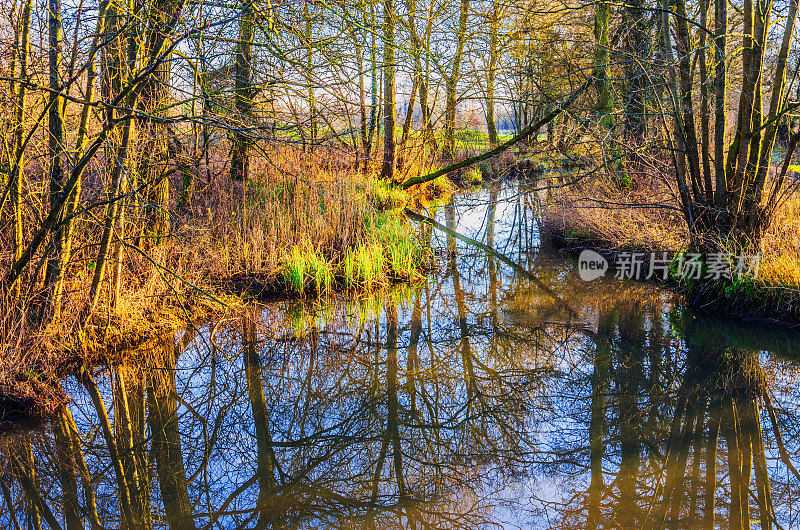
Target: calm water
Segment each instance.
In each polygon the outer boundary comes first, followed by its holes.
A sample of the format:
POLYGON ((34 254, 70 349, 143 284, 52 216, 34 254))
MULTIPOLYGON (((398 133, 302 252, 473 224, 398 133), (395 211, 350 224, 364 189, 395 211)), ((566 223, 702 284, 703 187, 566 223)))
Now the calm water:
POLYGON ((246 318, 224 318, 178 334, 159 337, 134 354, 130 364, 96 369, 92 378, 70 378, 62 383, 73 400, 60 416, 40 428, 3 437, 1 527, 126 528, 688 528, 800 528, 800 375, 794 334, 695 314, 652 285, 603 280, 589 284, 579 281, 574 264, 541 246, 536 221, 536 196, 515 184, 463 197, 433 213, 441 223, 490 246, 520 266, 518 270, 435 229, 424 229, 423 236, 438 253, 438 269, 424 282, 395 289, 381 297, 302 304, 278 304, 256 309, 246 318))

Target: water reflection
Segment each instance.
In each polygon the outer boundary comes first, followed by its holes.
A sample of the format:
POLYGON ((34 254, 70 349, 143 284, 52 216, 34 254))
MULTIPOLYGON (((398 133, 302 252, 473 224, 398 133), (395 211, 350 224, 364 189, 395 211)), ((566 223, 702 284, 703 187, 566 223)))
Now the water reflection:
POLYGON ((605 281, 581 283, 570 265, 540 249, 533 212, 536 196, 517 186, 456 200, 431 214, 447 228, 488 245, 522 266, 523 273, 447 234, 424 226, 423 238, 442 253, 439 269, 427 283, 356 301, 342 300, 326 305, 278 305, 153 340, 123 364, 96 368, 63 382, 73 401, 43 428, 4 437, 1 526, 5 528, 487 528, 491 527, 610 528, 797 528, 795 506, 800 492, 797 365, 791 359, 797 344, 791 335, 694 315, 652 286, 605 281))

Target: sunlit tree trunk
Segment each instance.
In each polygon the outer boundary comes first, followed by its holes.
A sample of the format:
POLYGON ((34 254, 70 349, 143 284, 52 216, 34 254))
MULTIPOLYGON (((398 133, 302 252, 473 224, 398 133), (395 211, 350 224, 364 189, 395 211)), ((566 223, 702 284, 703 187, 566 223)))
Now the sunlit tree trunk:
MULTIPOLYGON (((177 138, 163 138, 165 133, 171 134, 170 129, 159 123, 157 119, 166 118, 168 103, 172 63, 167 56, 143 83, 139 107, 147 117, 142 120, 142 149, 146 156, 141 157, 138 163, 142 169, 137 173, 142 176, 147 198, 147 227, 153 242, 158 243, 169 231, 169 181, 167 177, 169 164, 174 163, 174 152, 169 146, 170 141, 177 144, 177 138)), ((149 8, 148 29, 143 52, 150 61, 155 61, 170 43, 170 38, 178 22, 185 0, 158 0, 149 8)))
POLYGON ((384 15, 383 28, 383 77, 384 81, 383 92, 384 133, 383 162, 381 174, 382 178, 391 181, 394 177, 396 157, 395 131, 396 109, 396 56, 394 0, 383 0, 384 15))
POLYGON ((310 139, 311 149, 314 150, 317 142, 318 133, 317 120, 317 108, 315 92, 313 71, 314 67, 313 40, 313 20, 312 15, 309 11, 309 6, 310 2, 304 2, 303 15, 305 20, 304 39, 306 50, 306 64, 305 69, 307 88, 308 92, 307 97, 307 101, 309 117, 310 139))
POLYGON ((370 28, 370 70, 371 74, 370 79, 370 111, 369 126, 365 151, 366 161, 364 167, 364 173, 366 174, 372 154, 373 139, 377 128, 377 124, 379 116, 378 97, 379 84, 378 77, 377 44, 377 30, 375 2, 370 2, 370 13, 369 24, 365 23, 365 26, 370 28))
POLYGON ((421 43, 416 28, 416 0, 407 0, 406 7, 408 14, 408 24, 411 41, 411 55, 413 62, 412 85, 402 131, 400 146, 401 155, 398 161, 398 165, 401 170, 407 157, 408 148, 407 144, 413 120, 417 94, 419 89, 421 75, 422 76, 420 59, 421 43))
POLYGON ((489 21, 489 59, 486 76, 487 76, 486 99, 486 117, 488 134, 490 146, 494 147, 498 145, 498 136, 496 127, 495 110, 495 81, 499 59, 498 55, 499 25, 499 4, 493 1, 489 21))
POLYGON ((233 182, 238 182, 245 186, 249 176, 249 148, 250 140, 247 134, 243 129, 249 125, 249 119, 252 103, 253 92, 251 82, 251 77, 253 56, 252 51, 255 21, 255 6, 253 2, 246 0, 242 1, 242 11, 239 17, 239 33, 236 48, 234 70, 233 74, 235 95, 235 105, 239 118, 239 129, 235 130, 231 155, 230 177, 233 182))
POLYGON ((456 36, 456 47, 454 53, 451 72, 445 76, 445 89, 446 93, 445 112, 445 142, 443 154, 446 160, 453 160, 455 156, 455 133, 456 123, 457 89, 461 74, 461 66, 467 34, 467 23, 470 6, 470 0, 461 0, 458 26, 456 36))
POLYGON ((715 191, 715 204, 717 208, 722 208, 727 202, 728 193, 727 188, 725 158, 723 154, 725 145, 726 121, 727 74, 726 70, 727 18, 727 0, 714 0, 715 12, 714 43, 715 72, 714 85, 714 150, 715 156, 714 165, 716 190, 715 191))
POLYGON ((25 83, 28 79, 28 64, 30 52, 30 35, 32 0, 23 0, 19 25, 20 34, 17 52, 19 64, 19 78, 22 82, 18 83, 16 95, 16 106, 14 116, 13 153, 15 158, 10 177, 10 193, 13 221, 14 243, 14 257, 17 261, 21 256, 23 249, 23 225, 21 195, 24 185, 24 147, 23 143, 24 129, 23 125, 25 116, 27 97, 27 91, 25 83))
POLYGON ((360 146, 356 147, 356 170, 362 164, 362 168, 366 168, 368 156, 368 125, 364 76, 364 46, 361 39, 362 33, 353 30, 352 37, 354 45, 356 60, 356 64, 358 71, 359 116, 360 146))
POLYGON ((424 34, 421 40, 421 53, 424 54, 425 60, 421 67, 419 86, 421 125, 423 144, 426 146, 431 143, 435 143, 432 130, 431 115, 432 110, 429 104, 430 68, 431 53, 430 46, 434 17, 429 13, 424 34))
MULTIPOLYGON (((59 94, 61 87, 61 77, 63 50, 62 37, 61 0, 48 0, 48 26, 49 48, 48 52, 50 100, 48 119, 48 156, 50 164, 49 175, 49 193, 51 209, 64 199, 63 195, 65 154, 64 143, 64 105, 59 94)), ((45 285, 48 291, 48 316, 59 309, 62 286, 62 274, 69 260, 68 253, 64 252, 65 247, 71 246, 64 240, 68 231, 62 226, 53 234, 54 248, 53 253, 48 261, 45 279, 45 285)))
MULTIPOLYGON (((129 115, 124 118, 122 135, 107 148, 111 177, 107 196, 110 202, 106 210, 102 236, 96 259, 92 283, 90 288, 88 314, 94 310, 99 299, 109 260, 113 266, 112 274, 111 299, 112 307, 116 308, 119 299, 121 280, 121 265, 125 204, 124 195, 128 187, 128 178, 127 171, 129 148, 133 134, 133 117, 129 115)), ((126 42, 121 33, 125 25, 125 6, 118 0, 109 0, 106 11, 105 38, 109 40, 103 55, 103 78, 104 99, 109 102, 114 101, 121 94, 123 83, 128 77, 128 60, 133 56, 135 36, 131 34, 126 42)), ((106 108, 106 128, 112 132, 118 118, 117 111, 112 104, 106 108)), ((131 93, 126 99, 127 108, 134 108, 136 101, 135 93, 131 93)))

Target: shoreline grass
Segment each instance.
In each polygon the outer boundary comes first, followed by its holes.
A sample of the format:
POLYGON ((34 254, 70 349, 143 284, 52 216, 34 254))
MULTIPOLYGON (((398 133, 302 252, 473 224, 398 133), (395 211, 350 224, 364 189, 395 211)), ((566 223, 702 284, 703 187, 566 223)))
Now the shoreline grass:
MULTIPOLYGON (((183 208, 173 208, 169 232, 122 240, 121 294, 115 304, 107 284, 102 291, 99 307, 87 318, 82 313, 87 304, 98 232, 92 222, 83 221, 75 227, 75 254, 68 266, 63 308, 51 319, 43 321, 40 312, 42 293, 32 292, 13 297, 5 288, 0 296, 0 329, 10 340, 0 341, 0 403, 18 404, 38 416, 45 416, 64 402, 65 396, 52 383, 81 366, 107 360, 161 332, 200 322, 208 316, 240 311, 252 300, 301 298, 314 293, 318 297, 338 291, 367 291, 420 277, 427 258, 408 224, 404 225, 399 212, 413 197, 374 178, 353 165, 313 159, 305 152, 282 149, 254 162, 246 187, 222 187, 225 160, 217 161, 218 174, 183 208)), ((133 205, 129 205, 127 233, 140 234, 147 218, 133 205)), ((0 248, 0 265, 8 267, 13 257, 9 248, 0 248)))
MULTIPOLYGON (((630 251, 649 252, 682 252, 689 248, 689 232, 676 210, 669 207, 671 199, 667 191, 654 184, 633 189, 621 189, 612 185, 596 182, 577 190, 563 191, 546 206, 542 221, 545 237, 555 246, 575 255, 585 248, 616 252, 630 251), (599 205, 626 205, 638 204, 660 205, 656 207, 612 207, 599 205)), ((669 285, 684 295, 688 302, 707 311, 723 313, 743 320, 778 324, 794 328, 800 327, 800 216, 800 198, 793 196, 779 208, 775 219, 760 245, 761 262, 758 276, 754 279, 714 281, 696 283, 674 282, 669 285)))

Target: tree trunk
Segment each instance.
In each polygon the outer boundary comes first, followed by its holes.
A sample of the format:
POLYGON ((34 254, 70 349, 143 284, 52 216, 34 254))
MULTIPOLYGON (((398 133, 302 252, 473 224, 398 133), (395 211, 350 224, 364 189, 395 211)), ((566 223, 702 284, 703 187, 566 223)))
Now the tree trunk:
POLYGON ((391 182, 394 177, 396 155, 395 134, 396 106, 396 83, 395 25, 394 0, 383 0, 384 11, 383 32, 383 72, 384 84, 383 89, 384 105, 384 131, 383 162, 381 177, 391 182))
POLYGON ((624 11, 625 53, 624 69, 627 87, 624 97, 625 113, 624 129, 630 152, 627 158, 633 174, 628 176, 635 179, 640 171, 638 149, 644 142, 646 122, 645 105, 649 81, 645 66, 649 56, 649 37, 647 33, 647 23, 645 19, 643 0, 632 0, 625 3, 624 11))
POLYGON ((451 73, 446 76, 445 82, 446 96, 445 119, 445 137, 444 156, 445 160, 453 160, 455 157, 455 139, 457 96, 457 88, 461 73, 461 63, 466 40, 466 29, 470 5, 470 0, 461 0, 459 22, 456 37, 456 48, 454 54, 451 73))
MULTIPOLYGON (((64 108, 59 92, 61 88, 62 41, 61 0, 48 0, 48 23, 49 45, 48 55, 49 71, 50 104, 48 118, 48 156, 50 164, 49 179, 50 208, 64 200, 63 193, 65 164, 63 114, 64 108)), ((48 261, 45 279, 45 286, 48 292, 47 297, 48 307, 45 318, 47 319, 59 310, 62 287, 62 277, 64 269, 69 260, 69 252, 64 252, 65 248, 70 246, 65 241, 66 230, 64 225, 53 233, 54 247, 53 253, 48 261)))
POLYGON ((490 147, 495 147, 499 144, 495 116, 495 81, 497 66, 499 60, 498 53, 498 43, 499 7, 497 3, 493 3, 489 24, 489 63, 487 71, 486 104, 486 117, 488 134, 490 147))
POLYGON ((239 119, 239 127, 235 130, 231 156, 230 176, 232 181, 245 185, 249 175, 249 145, 251 141, 244 129, 248 126, 253 94, 251 83, 252 61, 252 47, 254 34, 255 8, 253 2, 243 0, 243 10, 239 18, 239 34, 236 49, 234 71, 235 105, 239 119))
POLYGON ((309 11, 309 2, 304 2, 304 10, 305 28, 304 39, 306 47, 306 80, 308 87, 308 104, 311 150, 314 150, 317 142, 318 132, 317 121, 316 117, 317 113, 313 71, 314 66, 313 45, 313 21, 311 13, 309 11))
POLYGON ((21 195, 24 181, 24 154, 23 135, 24 129, 23 125, 26 106, 26 87, 24 83, 28 81, 28 63, 30 52, 30 35, 32 0, 25 0, 22 5, 22 10, 20 19, 21 33, 17 54, 19 62, 19 77, 21 81, 18 85, 16 96, 16 106, 14 120, 13 151, 15 158, 10 177, 10 195, 13 214, 14 250, 14 257, 15 261, 20 259, 23 249, 23 225, 21 195))
POLYGON ((608 3, 603 0, 598 0, 595 9, 594 32, 595 40, 594 63, 594 82, 598 94, 597 111, 601 126, 609 130, 614 126, 613 105, 610 86, 607 74, 607 70, 610 56, 609 47, 609 29, 610 7, 608 3))

